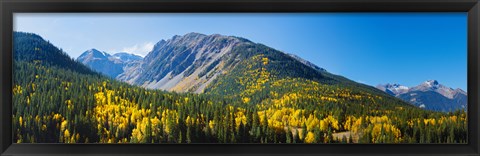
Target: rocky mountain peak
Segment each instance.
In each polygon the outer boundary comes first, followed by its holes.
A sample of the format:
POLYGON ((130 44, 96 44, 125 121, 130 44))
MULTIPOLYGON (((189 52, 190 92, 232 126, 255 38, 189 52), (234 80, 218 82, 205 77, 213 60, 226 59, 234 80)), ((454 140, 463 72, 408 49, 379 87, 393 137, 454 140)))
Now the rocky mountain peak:
POLYGON ((195 32, 191 32, 189 33, 188 33, 182 36, 182 37, 187 38, 195 38, 207 36, 207 35, 195 32))
POLYGON ((140 56, 123 52, 117 53, 113 55, 113 56, 105 52, 93 48, 88 50, 87 50, 78 57, 77 60, 91 69, 95 71, 99 72, 112 78, 114 78, 120 74, 124 72, 123 68, 131 63, 131 62, 138 61, 144 59, 140 56))
POLYGON ((396 97, 404 100, 422 108, 433 110, 448 111, 455 110, 461 108, 466 108, 467 104, 467 93, 461 89, 453 89, 449 87, 443 85, 436 80, 428 80, 418 85, 413 87, 409 87, 403 86, 399 84, 394 84, 378 85, 377 88, 387 93, 396 97))
POLYGON ((428 80, 426 81, 422 84, 420 84, 424 86, 424 87, 436 89, 435 88, 441 87, 437 80, 428 80))
POLYGON ((104 52, 102 52, 94 48, 90 49, 84 52, 85 54, 89 54, 89 55, 93 54, 94 55, 99 55, 104 56, 107 54, 104 52))
POLYGON ((401 85, 397 83, 392 83, 394 84, 386 83, 388 84, 378 85, 375 87, 383 91, 395 96, 395 95, 402 94, 408 92, 409 88, 409 87, 401 85))
POLYGON ((154 45, 153 49, 157 49, 160 48, 166 44, 166 41, 162 39, 163 40, 161 40, 154 45))
POLYGON ((411 88, 413 92, 414 91, 421 91, 425 92, 426 91, 433 91, 443 95, 444 96, 450 99, 453 99, 455 94, 456 94, 455 90, 449 87, 445 86, 441 84, 436 80, 429 80, 415 87, 411 88))
POLYGON ((105 52, 102 52, 96 49, 92 48, 93 49, 90 49, 81 54, 77 59, 78 60, 83 63, 88 62, 92 60, 96 60, 100 59, 101 60, 105 60, 112 56, 111 55, 105 52))
POLYGON ((156 44, 151 52, 142 60, 138 63, 125 70, 126 72, 120 75, 118 79, 133 84, 150 88, 183 91, 190 89, 191 90, 199 91, 214 79, 213 75, 218 74, 223 67, 219 62, 221 58, 239 44, 243 43, 244 41, 235 37, 219 35, 220 34, 209 35, 193 32, 182 35, 176 35, 167 40, 161 40, 156 44), (212 73, 209 75, 203 75, 206 73, 212 73), (192 88, 192 84, 198 85, 192 88))

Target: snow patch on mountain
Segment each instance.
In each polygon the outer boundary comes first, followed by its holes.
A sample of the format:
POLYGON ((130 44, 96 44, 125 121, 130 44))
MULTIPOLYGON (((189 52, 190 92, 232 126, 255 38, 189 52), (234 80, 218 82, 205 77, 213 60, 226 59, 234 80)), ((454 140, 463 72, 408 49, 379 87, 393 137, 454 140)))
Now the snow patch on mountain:
POLYGON ((403 94, 408 92, 410 88, 409 87, 394 83, 395 84, 390 84, 388 83, 384 85, 377 85, 377 88, 392 95, 394 95, 403 94))

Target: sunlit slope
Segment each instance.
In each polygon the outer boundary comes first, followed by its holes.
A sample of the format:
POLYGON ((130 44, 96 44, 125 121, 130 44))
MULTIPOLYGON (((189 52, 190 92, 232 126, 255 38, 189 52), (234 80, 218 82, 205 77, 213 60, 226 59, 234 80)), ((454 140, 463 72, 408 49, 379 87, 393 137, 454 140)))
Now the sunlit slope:
MULTIPOLYGON (((341 76, 335 75, 323 70, 318 70, 306 65, 286 54, 276 50, 260 44, 250 44, 248 45, 242 45, 234 48, 232 53, 226 56, 225 62, 220 62, 227 65, 236 64, 230 71, 226 71, 209 85, 205 91, 209 94, 238 98, 247 98, 254 103, 258 103, 264 100, 290 93, 303 92, 306 87, 313 87, 315 92, 310 92, 311 96, 320 97, 338 98, 341 99, 346 96, 353 96, 358 95, 356 101, 353 97, 349 102, 361 101, 358 96, 363 96, 371 100, 376 100, 382 103, 384 107, 395 105, 402 106, 411 107, 410 104, 405 103, 375 88, 355 82, 341 76), (344 92, 336 92, 332 90, 324 90, 320 88, 328 88, 332 89, 345 90, 344 92)), ((344 103, 348 101, 336 101, 339 103, 344 103)))

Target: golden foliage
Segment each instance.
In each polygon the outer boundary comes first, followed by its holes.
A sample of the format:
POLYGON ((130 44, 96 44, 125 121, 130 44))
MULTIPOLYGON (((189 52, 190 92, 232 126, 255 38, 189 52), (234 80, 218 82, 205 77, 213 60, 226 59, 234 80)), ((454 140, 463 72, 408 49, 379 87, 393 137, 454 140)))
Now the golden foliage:
POLYGON ((316 142, 315 138, 315 134, 312 132, 308 132, 304 140, 305 143, 312 143, 316 142))

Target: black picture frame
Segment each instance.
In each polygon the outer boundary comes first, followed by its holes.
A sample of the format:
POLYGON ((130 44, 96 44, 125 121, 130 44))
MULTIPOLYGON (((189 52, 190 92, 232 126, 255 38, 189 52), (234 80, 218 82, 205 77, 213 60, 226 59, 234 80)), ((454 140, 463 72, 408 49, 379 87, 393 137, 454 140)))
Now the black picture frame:
POLYGON ((0 0, 1 42, 0 47, 0 86, 1 90, 0 97, 0 155, 66 155, 70 154, 83 155, 229 155, 387 155, 479 155, 480 145, 479 116, 479 80, 478 73, 480 65, 479 45, 480 27, 480 7, 479 0, 0 0), (194 13, 205 12, 352 12, 468 12, 468 103, 468 144, 314 144, 267 144, 263 145, 253 144, 158 144, 12 144, 12 107, 12 48, 13 16, 15 12, 107 12, 190 12, 194 13))

